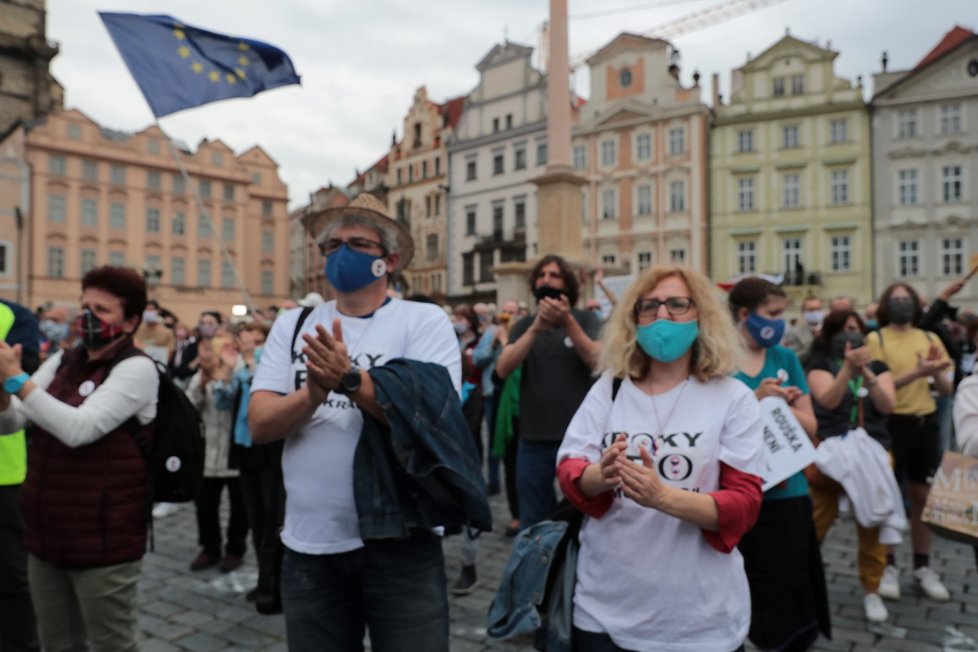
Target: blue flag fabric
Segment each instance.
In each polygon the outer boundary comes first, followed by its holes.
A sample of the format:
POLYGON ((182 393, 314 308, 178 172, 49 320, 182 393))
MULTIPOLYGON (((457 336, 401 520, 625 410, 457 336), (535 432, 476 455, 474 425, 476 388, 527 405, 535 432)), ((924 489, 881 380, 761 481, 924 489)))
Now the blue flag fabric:
POLYGON ((220 34, 186 25, 170 16, 98 12, 122 57, 156 117, 160 117, 185 109, 224 99, 252 96, 263 91, 300 82, 289 56, 279 48, 263 42, 220 34))

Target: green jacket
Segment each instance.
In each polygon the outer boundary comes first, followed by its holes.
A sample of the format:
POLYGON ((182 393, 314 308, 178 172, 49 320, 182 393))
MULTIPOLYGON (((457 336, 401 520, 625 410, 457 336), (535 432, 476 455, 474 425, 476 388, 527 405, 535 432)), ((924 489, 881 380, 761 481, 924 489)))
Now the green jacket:
POLYGON ((492 455, 498 458, 502 458, 509 443, 516 435, 513 424, 514 419, 519 418, 520 412, 519 404, 522 366, 515 369, 506 379, 498 399, 496 423, 492 447, 492 455))

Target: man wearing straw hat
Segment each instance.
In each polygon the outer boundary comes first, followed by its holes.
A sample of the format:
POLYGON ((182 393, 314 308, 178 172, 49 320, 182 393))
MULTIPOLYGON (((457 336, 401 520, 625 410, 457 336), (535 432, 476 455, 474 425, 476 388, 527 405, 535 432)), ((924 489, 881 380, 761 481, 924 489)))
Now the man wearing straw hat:
MULTIPOLYGON (((325 274, 337 298, 310 308, 292 310, 275 321, 253 382, 249 418, 253 441, 260 443, 285 438, 282 466, 287 497, 285 522, 281 537, 286 549, 282 565, 281 586, 290 650, 361 650, 366 627, 374 650, 448 650, 448 620, 446 584, 440 538, 431 531, 446 522, 411 514, 405 504, 424 502, 424 495, 394 496, 395 505, 378 519, 374 511, 366 514, 360 501, 364 478, 362 455, 371 442, 370 429, 381 423, 386 448, 398 433, 400 410, 428 418, 417 392, 408 401, 407 391, 390 393, 383 381, 404 359, 433 372, 436 382, 424 392, 443 391, 449 413, 457 403, 462 364, 453 329, 445 313, 438 306, 402 301, 387 295, 388 280, 408 264, 415 248, 407 229, 389 217, 386 207, 369 194, 359 195, 347 207, 328 209, 314 216, 306 225, 325 257, 325 274), (408 523, 399 536, 389 521, 408 523)), ((389 467, 391 482, 399 487, 408 469, 389 467)), ((471 471, 481 483, 473 445, 471 471)), ((463 449, 470 438, 463 431, 458 439, 463 449)), ((467 472, 468 458, 455 460, 467 472)))

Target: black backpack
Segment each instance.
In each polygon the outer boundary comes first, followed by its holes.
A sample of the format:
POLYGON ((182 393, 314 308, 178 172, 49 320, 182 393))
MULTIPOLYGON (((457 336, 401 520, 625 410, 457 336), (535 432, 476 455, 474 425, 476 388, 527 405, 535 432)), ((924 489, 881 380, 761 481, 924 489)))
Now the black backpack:
MULTIPOLYGON (((205 451, 204 426, 200 413, 180 388, 175 385, 164 365, 154 360, 159 378, 159 382, 155 437, 151 447, 142 435, 142 427, 134 415, 123 425, 132 436, 147 462, 151 502, 193 502, 202 483, 205 451)), ((146 355, 137 349, 133 349, 123 354, 114 364, 135 355, 146 355)))

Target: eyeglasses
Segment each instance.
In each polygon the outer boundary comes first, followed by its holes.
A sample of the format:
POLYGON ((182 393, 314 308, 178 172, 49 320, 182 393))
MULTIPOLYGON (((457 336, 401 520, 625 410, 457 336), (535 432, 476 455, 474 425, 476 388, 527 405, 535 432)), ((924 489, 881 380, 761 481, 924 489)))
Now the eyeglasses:
POLYGON ((654 299, 642 299, 637 302, 634 309, 636 317, 651 318, 657 317, 660 306, 665 305, 669 315, 674 317, 685 314, 694 304, 693 299, 688 297, 670 297, 664 300, 654 299))
POLYGON ((327 256, 339 250, 344 244, 356 251, 367 253, 379 249, 386 253, 386 250, 380 242, 374 241, 367 238, 356 237, 352 237, 345 241, 338 239, 330 239, 320 244, 319 246, 321 253, 327 256))

